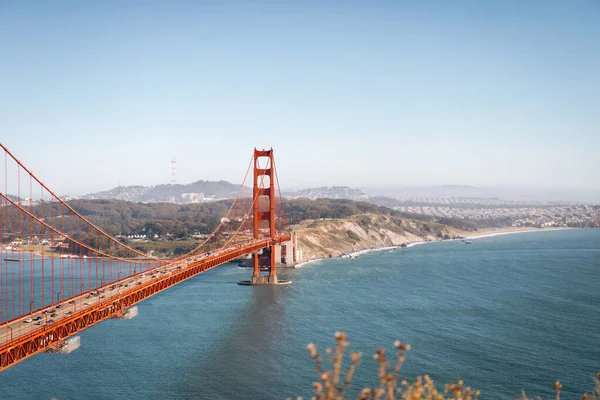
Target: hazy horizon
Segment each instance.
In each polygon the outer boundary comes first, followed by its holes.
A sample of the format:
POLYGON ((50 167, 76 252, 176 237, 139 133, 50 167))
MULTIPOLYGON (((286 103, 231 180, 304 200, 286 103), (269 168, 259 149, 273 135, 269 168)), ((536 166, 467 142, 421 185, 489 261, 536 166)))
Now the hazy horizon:
POLYGON ((600 4, 596 1, 487 1, 426 2, 283 2, 275 4, 260 2, 153 3, 5 1, 0 3, 0 50, 4 62, 0 64, 0 141, 55 192, 80 195, 127 185, 153 185, 171 182, 171 156, 177 156, 177 182, 188 183, 203 179, 241 182, 254 147, 273 147, 282 188, 305 188, 322 186, 379 187, 466 185, 478 187, 516 187, 594 195, 599 193, 600 112, 600 4))
MULTIPOLYGON (((411 197, 462 197, 485 198, 497 198, 505 200, 530 201, 559 201, 596 204, 600 204, 600 190, 585 189, 519 186, 510 185, 488 186, 450 185, 414 185, 408 186, 394 185, 372 186, 326 185, 315 185, 303 187, 291 188, 283 186, 281 189, 282 193, 290 193, 310 189, 338 187, 348 187, 359 190, 372 196, 380 196, 396 198, 411 197)), ((59 194, 80 197, 110 190, 120 186, 113 187, 84 193, 65 193, 59 194)), ((167 185, 171 183, 158 183, 154 185, 120 185, 124 186, 157 186, 162 184, 167 185)), ((195 183, 195 182, 179 182, 176 184, 185 185, 195 183)), ((238 187, 241 182, 228 182, 238 187)), ((251 183, 247 182, 245 186, 251 187, 251 183)))

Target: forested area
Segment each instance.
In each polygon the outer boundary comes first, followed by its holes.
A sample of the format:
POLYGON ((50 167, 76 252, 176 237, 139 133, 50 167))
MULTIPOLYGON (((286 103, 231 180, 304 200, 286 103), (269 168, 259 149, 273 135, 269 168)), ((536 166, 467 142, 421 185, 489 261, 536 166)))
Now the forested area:
MULTIPOLYGON (((72 200, 67 203, 85 218, 112 236, 146 235, 148 239, 168 237, 176 239, 189 238, 194 235, 206 235, 214 231, 233 204, 233 200, 185 204, 163 203, 138 203, 119 200, 106 200, 72 200)), ((488 227, 505 226, 506 221, 476 221, 453 218, 444 218, 436 219, 430 216, 396 211, 389 208, 368 203, 342 199, 323 199, 313 200, 303 198, 285 200, 285 214, 290 225, 298 224, 304 220, 332 219, 347 218, 355 215, 366 214, 387 215, 407 218, 429 222, 435 222, 466 230, 474 230, 480 227, 488 227)), ((44 205, 26 209, 41 219, 54 219, 56 228, 68 234, 77 229, 77 225, 73 226, 72 213, 60 203, 45 203, 44 205)), ((250 199, 240 199, 236 205, 241 211, 250 209, 250 199)), ((11 214, 10 207, 4 207, 3 214, 11 214)), ((283 215, 277 203, 277 215, 283 215)), ((4 221, 10 220, 10 215, 4 215, 4 221)), ((39 226, 35 226, 34 233, 38 234, 39 226)), ((282 219, 278 221, 278 225, 286 222, 282 219)), ((233 227, 236 221, 231 221, 233 227)))
MULTIPOLYGON (((75 200, 68 203, 80 214, 112 235, 127 235, 144 234, 148 237, 170 235, 176 238, 188 237, 194 234, 207 234, 213 232, 232 205, 232 200, 226 200, 214 202, 194 203, 184 205, 168 203, 136 203, 117 200, 75 200)), ((322 199, 317 200, 301 199, 290 200, 285 199, 285 214, 290 225, 297 224, 304 220, 311 219, 334 218, 344 218, 354 215, 368 213, 372 214, 403 215, 391 209, 374 205, 369 203, 346 200, 322 199)), ((249 209, 250 204, 248 199, 242 199, 240 209, 249 209)), ((282 215, 279 211, 276 215, 282 215)))

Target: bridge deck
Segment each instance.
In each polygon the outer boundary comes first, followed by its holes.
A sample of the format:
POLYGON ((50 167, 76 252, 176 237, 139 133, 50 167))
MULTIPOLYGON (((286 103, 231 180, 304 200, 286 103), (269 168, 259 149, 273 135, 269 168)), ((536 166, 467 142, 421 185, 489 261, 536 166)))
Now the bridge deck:
MULTIPOLYGON (((149 297, 207 270, 249 253, 268 247, 273 243, 270 238, 246 243, 216 252, 192 257, 176 262, 170 262, 96 289, 99 294, 93 295, 89 292, 53 305, 4 324, 0 326, 0 371, 35 354, 56 346, 68 338, 103 320, 123 314, 127 308, 149 297), (40 321, 24 322, 29 318, 33 319, 40 316, 40 321), (44 312, 54 310, 55 318, 44 312)), ((274 243, 281 243, 290 240, 286 235, 274 239, 274 243)))

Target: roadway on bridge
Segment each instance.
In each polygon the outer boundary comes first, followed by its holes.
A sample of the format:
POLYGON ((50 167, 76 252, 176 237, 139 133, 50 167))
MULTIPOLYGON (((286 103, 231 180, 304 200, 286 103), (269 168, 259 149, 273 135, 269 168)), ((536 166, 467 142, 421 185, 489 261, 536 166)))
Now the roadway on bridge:
POLYGON ((21 317, 6 324, 0 326, 0 346, 17 339, 22 336, 51 325, 79 311, 92 307, 98 303, 110 298, 136 289, 144 284, 172 273, 176 270, 187 267, 190 263, 218 255, 226 251, 217 251, 210 253, 205 253, 185 259, 173 264, 166 263, 148 270, 81 294, 73 298, 52 305, 21 317))

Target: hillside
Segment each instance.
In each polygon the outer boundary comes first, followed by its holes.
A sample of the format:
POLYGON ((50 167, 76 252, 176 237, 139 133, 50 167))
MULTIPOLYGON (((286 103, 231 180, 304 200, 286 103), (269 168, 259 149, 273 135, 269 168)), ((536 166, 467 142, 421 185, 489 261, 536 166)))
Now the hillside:
MULTIPOLYGON (((240 184, 235 184, 225 181, 206 181, 200 180, 196 182, 188 184, 165 184, 153 186, 121 186, 105 191, 89 194, 83 197, 87 199, 112 199, 136 202, 172 202, 181 203, 200 202, 208 200, 235 198, 240 188, 240 184)), ((244 187, 242 191, 242 196, 251 196, 251 188, 244 187)))
POLYGON ((142 235, 163 237, 168 234, 176 238, 185 238, 195 234, 207 234, 214 230, 231 205, 232 200, 227 200, 193 204, 151 203, 139 203, 120 200, 95 200, 80 199, 70 201, 69 204, 83 216, 112 235, 142 235))
MULTIPOLYGON (((460 235, 461 231, 420 217, 364 202, 326 199, 310 200, 303 198, 295 200, 286 200, 286 216, 293 229, 298 232, 305 258, 322 258, 374 247, 397 245, 411 241, 432 240, 460 235)), ((93 223, 112 235, 119 235, 123 241, 131 240, 132 246, 145 252, 155 251, 166 257, 184 252, 194 246, 200 236, 212 233, 231 206, 233 200, 228 200, 189 204, 155 203, 138 203, 119 200, 95 200, 79 199, 68 201, 70 205, 93 223)), ((53 212, 49 210, 47 204, 44 213, 51 212, 58 217, 62 212, 62 207, 55 203, 53 212)), ((241 208, 248 209, 250 199, 243 199, 241 203, 248 202, 241 208)), ((36 206, 31 211, 41 217, 40 209, 36 206)), ((65 232, 70 235, 78 233, 66 227, 65 232)), ((8 218, 8 214, 1 217, 8 218)))
POLYGON ((462 237, 464 233, 454 228, 432 222, 426 222, 404 218, 398 216, 375 214, 363 214, 341 219, 326 219, 302 222, 297 230, 299 246, 302 250, 304 260, 333 257, 337 257, 354 252, 367 249, 401 245, 413 242, 438 240, 462 237))
MULTIPOLYGON (((168 233, 178 238, 184 238, 196 233, 204 234, 212 232, 232 204, 232 200, 227 200, 188 204, 156 203, 139 203, 120 200, 97 200, 79 199, 68 202, 71 206, 84 216, 111 234, 134 235, 142 234, 164 236, 168 233)), ((336 200, 328 199, 310 200, 309 199, 285 200, 285 206, 286 216, 290 224, 295 225, 307 220, 316 220, 326 218, 340 219, 367 213, 372 214, 409 216, 384 207, 379 207, 369 203, 346 200, 336 200)), ((251 199, 243 199, 242 202, 249 202, 251 199)), ((38 212, 36 207, 34 213, 38 212)))
POLYGON ((345 199, 357 201, 363 201, 367 200, 371 197, 359 189, 357 189, 345 186, 335 186, 331 187, 326 187, 310 188, 292 192, 287 192, 283 193, 284 196, 291 199, 305 198, 313 200, 325 198, 334 199, 345 199))
POLYGON ((345 186, 333 186, 331 187, 325 187, 311 188, 289 192, 284 192, 283 196, 290 199, 299 199, 303 198, 312 200, 325 199, 340 199, 365 202, 380 206, 388 207, 392 208, 401 204, 399 200, 394 198, 382 196, 374 196, 359 189, 345 186))

